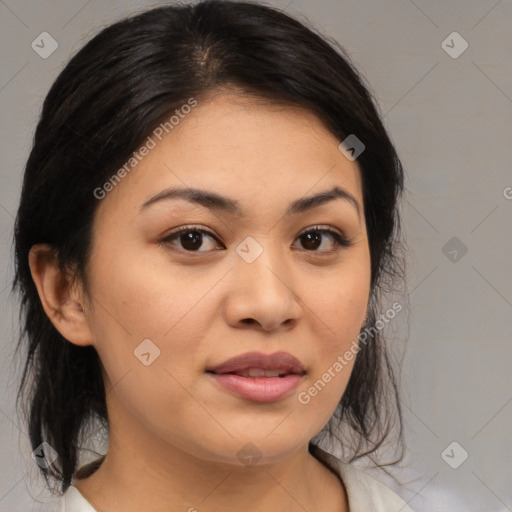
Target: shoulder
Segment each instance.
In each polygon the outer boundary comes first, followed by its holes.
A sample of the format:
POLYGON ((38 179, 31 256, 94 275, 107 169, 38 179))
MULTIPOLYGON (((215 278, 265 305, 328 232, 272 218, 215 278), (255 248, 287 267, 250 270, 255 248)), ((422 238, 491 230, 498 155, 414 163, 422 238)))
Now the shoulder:
POLYGON ((59 507, 54 510, 54 512, 98 512, 92 506, 72 484, 62 496, 59 507))
POLYGON ((60 508, 56 508, 53 512, 96 512, 96 510, 79 491, 78 488, 73 485, 76 479, 86 478, 96 471, 100 466, 105 458, 104 455, 79 468, 75 474, 71 484, 62 497, 60 503, 60 508))
POLYGON ((414 512, 407 503, 396 493, 384 484, 363 471, 363 470, 351 464, 345 463, 328 453, 315 446, 314 451, 310 451, 316 458, 329 467, 341 478, 345 487, 348 497, 350 512, 366 512, 371 509, 374 512, 414 512))
POLYGON ((351 512, 356 512, 366 510, 370 507, 376 512, 413 512, 406 502, 397 494, 384 484, 353 465, 344 463, 339 461, 339 469, 341 477, 346 486, 351 512))

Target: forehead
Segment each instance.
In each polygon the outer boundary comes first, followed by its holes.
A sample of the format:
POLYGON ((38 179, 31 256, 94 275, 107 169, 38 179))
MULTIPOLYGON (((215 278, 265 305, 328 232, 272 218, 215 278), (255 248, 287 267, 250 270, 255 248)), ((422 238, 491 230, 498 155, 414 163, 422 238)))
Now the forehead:
POLYGON ((197 105, 186 114, 175 116, 173 124, 168 123, 166 130, 159 129, 159 137, 151 133, 151 149, 132 166, 126 167, 131 169, 101 202, 100 208, 142 205, 149 198, 167 188, 174 186, 210 189, 248 204, 259 198, 259 206, 266 208, 290 203, 293 199, 335 186, 341 186, 362 202, 361 181, 359 167, 355 161, 348 160, 338 149, 340 142, 314 113, 304 108, 272 103, 265 99, 245 95, 223 92, 197 101, 197 105))

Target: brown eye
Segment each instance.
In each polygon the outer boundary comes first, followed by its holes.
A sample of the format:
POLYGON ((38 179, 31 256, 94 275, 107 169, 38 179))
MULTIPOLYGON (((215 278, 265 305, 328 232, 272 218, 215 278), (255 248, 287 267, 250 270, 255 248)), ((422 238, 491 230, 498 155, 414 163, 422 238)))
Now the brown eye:
POLYGON ((314 232, 309 232, 301 236, 301 240, 304 248, 311 250, 316 250, 321 244, 323 235, 318 232, 319 231, 314 232))
MULTIPOLYGON (((205 236, 212 240, 217 240, 213 234, 205 230, 194 227, 184 227, 172 233, 160 242, 163 243, 174 245, 178 243, 182 246, 178 248, 187 252, 208 252, 208 249, 204 250, 199 250, 205 242, 205 236)), ((218 248, 218 243, 213 246, 218 248)))
POLYGON ((318 248, 321 247, 323 240, 327 234, 334 242, 330 248, 325 249, 326 252, 330 252, 341 246, 347 247, 351 245, 351 242, 346 238, 337 232, 327 228, 314 227, 303 233, 298 237, 301 241, 302 245, 307 251, 320 252, 325 252, 323 251, 318 251, 318 248))
POLYGON ((183 248, 194 251, 198 250, 201 246, 203 244, 202 235, 199 231, 193 230, 195 231, 190 231, 183 233, 178 237, 181 243, 183 248))

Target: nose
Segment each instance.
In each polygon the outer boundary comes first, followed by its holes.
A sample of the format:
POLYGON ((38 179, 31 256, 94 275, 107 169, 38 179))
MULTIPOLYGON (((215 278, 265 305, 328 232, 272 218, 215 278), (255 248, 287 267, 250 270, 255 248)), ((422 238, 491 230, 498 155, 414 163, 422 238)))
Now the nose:
POLYGON ((231 273, 232 284, 225 302, 225 314, 227 322, 232 326, 238 328, 246 328, 250 326, 264 331, 285 330, 292 328, 299 320, 301 313, 301 302, 298 296, 292 266, 287 265, 283 254, 278 254, 279 249, 271 250, 267 243, 261 254, 252 263, 237 254, 234 263, 234 267, 231 273))

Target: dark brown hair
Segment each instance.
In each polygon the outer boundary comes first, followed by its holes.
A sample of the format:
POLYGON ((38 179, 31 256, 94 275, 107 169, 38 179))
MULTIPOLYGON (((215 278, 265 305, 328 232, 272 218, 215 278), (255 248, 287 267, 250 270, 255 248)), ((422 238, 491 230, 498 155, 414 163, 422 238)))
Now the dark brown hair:
MULTIPOLYGON (((29 249, 36 243, 49 243, 56 249, 61 269, 74 269, 74 276, 86 284, 92 236, 91 227, 98 200, 92 191, 100 187, 120 168, 161 121, 193 97, 198 100, 219 87, 234 86, 253 96, 304 107, 315 113, 340 141, 354 133, 366 146, 357 160, 362 176, 364 206, 371 258, 371 296, 366 326, 374 325, 382 291, 389 291, 393 282, 402 275, 402 261, 399 255, 399 220, 397 202, 403 188, 402 166, 382 122, 369 89, 341 46, 275 8, 246 2, 212 0, 188 5, 158 7, 122 20, 103 29, 73 56, 54 82, 45 99, 25 171, 14 236, 16 269, 12 288, 21 294, 20 316, 22 328, 17 349, 25 347, 24 369, 18 393, 18 403, 22 400, 32 448, 46 441, 59 453, 58 461, 41 470, 48 484, 51 476, 66 491, 76 470, 85 428, 94 418, 109 425, 99 356, 92 346, 78 347, 62 337, 44 312, 28 264, 29 249)), ((359 437, 352 459, 373 453, 398 423, 400 443, 403 438, 398 388, 382 334, 376 330, 358 352, 349 382, 336 413, 324 430, 343 441, 341 425, 349 426, 359 437)))

